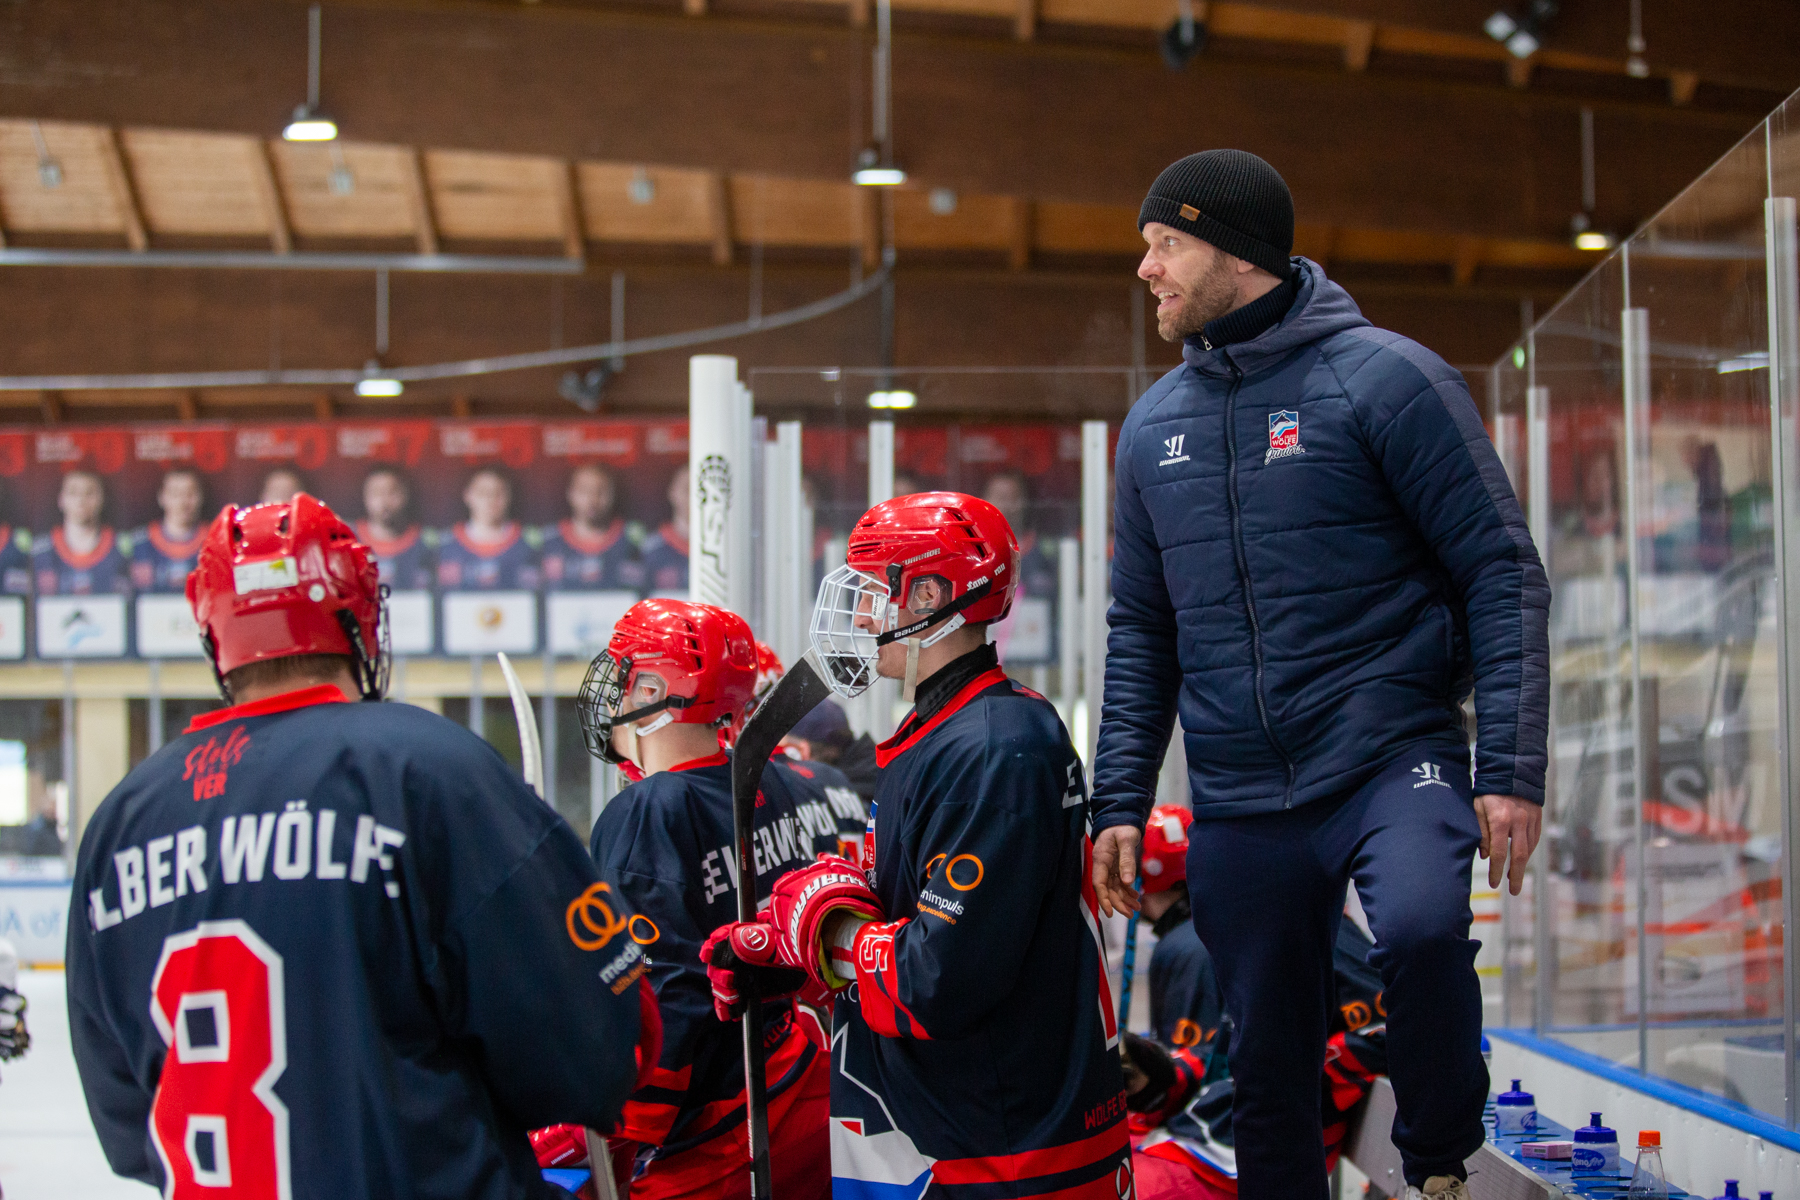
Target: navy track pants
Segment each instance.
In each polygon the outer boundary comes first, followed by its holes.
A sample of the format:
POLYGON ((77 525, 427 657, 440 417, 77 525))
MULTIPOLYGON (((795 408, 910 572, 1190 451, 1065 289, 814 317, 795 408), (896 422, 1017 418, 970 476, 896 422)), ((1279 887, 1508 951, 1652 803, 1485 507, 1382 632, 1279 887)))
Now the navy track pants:
POLYGON ((1370 958, 1382 975, 1387 1016, 1389 1071, 1399 1110, 1392 1131, 1410 1184, 1434 1175, 1463 1175, 1463 1162, 1481 1146, 1488 1075, 1479 1050, 1483 1009, 1474 961, 1478 943, 1469 939, 1471 865, 1481 837, 1471 802, 1467 747, 1450 740, 1416 743, 1353 793, 1270 814, 1208 819, 1198 804, 1186 869, 1197 932, 1212 955, 1235 1030, 1230 1050, 1240 1200, 1325 1200, 1328 1188, 1318 1098, 1330 1010, 1334 1002, 1332 951, 1349 879, 1354 879, 1378 946, 1370 958))

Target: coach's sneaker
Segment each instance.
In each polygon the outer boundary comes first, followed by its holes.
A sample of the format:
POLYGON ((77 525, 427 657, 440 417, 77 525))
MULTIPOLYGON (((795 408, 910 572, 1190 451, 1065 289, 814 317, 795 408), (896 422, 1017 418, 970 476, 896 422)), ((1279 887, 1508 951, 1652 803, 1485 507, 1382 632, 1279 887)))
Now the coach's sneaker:
POLYGON ((1466 1181, 1449 1176, 1432 1176, 1427 1179, 1423 1188, 1408 1185, 1403 1200, 1469 1200, 1470 1195, 1466 1181))

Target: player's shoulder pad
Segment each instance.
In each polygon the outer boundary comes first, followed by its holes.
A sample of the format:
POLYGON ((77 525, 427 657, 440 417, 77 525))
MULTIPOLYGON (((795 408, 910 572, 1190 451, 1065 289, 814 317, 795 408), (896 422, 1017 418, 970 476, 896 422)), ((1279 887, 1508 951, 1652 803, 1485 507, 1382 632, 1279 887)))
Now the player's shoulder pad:
POLYGON ((835 766, 811 760, 795 760, 779 753, 770 761, 792 775, 798 776, 803 785, 814 788, 835 787, 850 787, 848 778, 835 766))

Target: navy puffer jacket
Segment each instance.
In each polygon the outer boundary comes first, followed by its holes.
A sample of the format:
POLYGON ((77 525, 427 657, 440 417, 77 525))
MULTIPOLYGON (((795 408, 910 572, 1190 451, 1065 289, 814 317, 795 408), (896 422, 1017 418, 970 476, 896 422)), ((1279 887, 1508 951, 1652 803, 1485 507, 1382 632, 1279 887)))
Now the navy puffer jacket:
POLYGON ((1110 629, 1093 798, 1094 830, 1145 820, 1172 722, 1179 708, 1196 818, 1273 812, 1353 790, 1414 742, 1466 743, 1459 706, 1474 685, 1478 734, 1474 791, 1543 800, 1548 700, 1547 581, 1515 496, 1461 376, 1428 349, 1371 325, 1317 264, 1297 257, 1301 286, 1281 322, 1251 340, 1215 349, 1190 338, 1184 363, 1141 396, 1124 422, 1117 453, 1110 629))

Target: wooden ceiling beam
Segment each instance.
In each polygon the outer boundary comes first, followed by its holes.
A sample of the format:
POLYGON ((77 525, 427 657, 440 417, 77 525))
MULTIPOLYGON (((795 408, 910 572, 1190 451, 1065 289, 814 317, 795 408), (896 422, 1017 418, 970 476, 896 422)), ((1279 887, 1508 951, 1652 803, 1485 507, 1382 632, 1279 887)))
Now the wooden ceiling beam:
POLYGON ((555 189, 565 257, 578 261, 585 257, 585 229, 575 171, 575 164, 566 161, 554 164, 552 185, 555 189))
POLYGON ((108 186, 123 222, 127 244, 134 252, 148 249, 148 237, 142 212, 128 167, 121 152, 117 132, 109 127, 104 129, 102 136, 102 161, 108 186))
POLYGON ((287 254, 293 249, 293 238, 281 190, 276 180, 267 143, 259 138, 247 146, 251 175, 261 207, 268 223, 270 246, 276 254, 287 254))
POLYGON ((420 254, 435 255, 440 251, 436 223, 432 208, 430 192, 425 179, 422 153, 416 148, 410 148, 405 151, 406 159, 403 181, 406 198, 413 222, 418 250, 420 254))
MULTIPOLYGON (((1146 120, 1147 112, 1197 112, 1283 169, 1307 220, 1352 226, 1387 221, 1492 237, 1553 236, 1579 203, 1579 107, 1593 105, 1610 163, 1598 220, 1621 228, 1636 223, 1719 157, 1751 124, 1743 114, 1605 101, 1395 76, 1380 70, 1330 72, 1220 56, 1200 70, 1171 74, 1148 49, 960 37, 902 28, 895 38, 895 150, 921 185, 1060 202, 1134 204, 1151 178, 1195 145, 1188 123, 1146 120), (1319 139, 1318 113, 1360 133, 1356 139, 1319 139), (1417 171, 1420 154, 1429 154, 1438 169, 1417 171), (1044 103, 1074 95, 1082 104, 1044 103)), ((846 145, 858 144, 867 67, 864 34, 827 25, 657 16, 539 6, 393 6, 373 0, 337 10, 331 106, 348 134, 372 141, 581 160, 655 163, 700 170, 839 178, 846 145), (599 75, 610 81, 604 90, 574 85, 599 75)), ((284 74, 293 57, 291 10, 271 0, 161 0, 97 7, 70 0, 43 0, 16 13, 16 70, 0 72, 0 114, 244 132, 265 139, 292 98, 284 74), (58 88, 32 86, 36 46, 57 46, 58 88)), ((1375 23, 1374 54, 1384 53, 1384 18, 1345 11, 1335 28, 1341 53, 1348 20, 1375 23)), ((1042 0, 1039 19, 1048 24, 1056 6, 1042 0)))
POLYGON ((1343 43, 1345 69, 1355 72, 1367 70, 1374 44, 1376 27, 1372 22, 1348 22, 1343 43))
POLYGON ((733 256, 731 190, 727 177, 721 173, 715 173, 707 180, 707 203, 713 263, 718 266, 730 266, 733 256))

